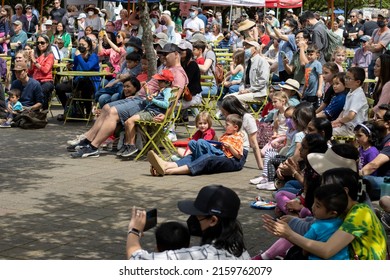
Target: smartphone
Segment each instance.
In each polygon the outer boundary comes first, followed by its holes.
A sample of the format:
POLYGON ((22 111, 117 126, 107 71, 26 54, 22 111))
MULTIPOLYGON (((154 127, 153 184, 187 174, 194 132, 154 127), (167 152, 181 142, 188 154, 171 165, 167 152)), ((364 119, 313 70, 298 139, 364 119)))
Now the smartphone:
POLYGON ((266 16, 267 19, 272 20, 272 16, 266 16))
POLYGON ((148 210, 146 213, 146 225, 145 223, 144 231, 146 231, 156 226, 157 224, 157 210, 155 207, 154 209, 148 210))
POLYGON ((286 53, 282 51, 280 51, 280 52, 282 59, 285 59, 286 57, 286 53))

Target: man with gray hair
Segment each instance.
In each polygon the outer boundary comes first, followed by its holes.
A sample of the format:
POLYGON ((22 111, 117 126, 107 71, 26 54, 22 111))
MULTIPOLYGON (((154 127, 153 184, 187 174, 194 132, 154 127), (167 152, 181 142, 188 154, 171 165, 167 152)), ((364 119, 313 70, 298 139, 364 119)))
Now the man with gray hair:
POLYGON ((203 33, 205 32, 205 26, 203 20, 202 20, 197 16, 198 14, 198 8, 194 6, 192 6, 189 10, 189 18, 186 19, 184 23, 183 28, 185 30, 186 34, 186 39, 188 40, 192 38, 192 34, 197 31, 203 33))

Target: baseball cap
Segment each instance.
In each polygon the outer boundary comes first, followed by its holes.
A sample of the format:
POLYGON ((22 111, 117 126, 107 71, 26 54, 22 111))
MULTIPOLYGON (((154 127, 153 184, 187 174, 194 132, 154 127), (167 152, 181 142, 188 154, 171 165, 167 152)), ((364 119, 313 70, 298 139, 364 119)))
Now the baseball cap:
POLYGON ((181 51, 177 45, 172 43, 169 43, 165 44, 165 45, 162 50, 157 51, 158 53, 162 53, 166 54, 174 52, 178 52, 180 53, 181 51))
POLYGON ((307 157, 308 161, 310 165, 318 174, 322 175, 326 171, 335 168, 343 167, 348 168, 356 172, 357 172, 357 162, 352 159, 345 158, 337 154, 330 148, 324 153, 310 153, 307 157))
POLYGON ((154 38, 162 39, 168 41, 168 37, 167 34, 163 33, 164 32, 160 32, 158 33, 153 35, 154 38))
POLYGON ((28 69, 27 64, 23 62, 16 62, 14 66, 13 70, 19 71, 28 69))
POLYGON ((299 91, 300 83, 297 81, 293 79, 290 78, 286 80, 284 84, 280 84, 280 87, 285 89, 292 90, 297 92, 299 91))
POLYGON ((287 12, 293 13, 293 10, 292 9, 288 9, 287 12))
POLYGON ((340 20, 345 21, 345 17, 341 15, 340 14, 337 18, 340 20))
POLYGON ((161 73, 160 74, 156 74, 151 77, 157 80, 162 80, 172 82, 174 81, 174 77, 172 72, 168 69, 163 69, 161 73))
POLYGON ((202 33, 195 33, 197 34, 193 34, 191 39, 189 40, 192 44, 193 43, 198 41, 207 42, 206 38, 205 37, 202 33))
POLYGON ((191 43, 183 39, 182 39, 178 45, 178 47, 182 50, 190 49, 192 52, 193 48, 193 47, 191 43))
POLYGON ((171 16, 171 12, 169 10, 165 10, 161 13, 163 14, 171 16))
POLYGON ((266 14, 275 16, 275 12, 272 10, 270 10, 266 12, 266 14))
POLYGON ((154 46, 159 45, 161 48, 162 50, 164 47, 168 42, 168 41, 164 39, 161 39, 157 42, 153 43, 154 46))
POLYGON ((22 25, 23 23, 21 21, 17 20, 12 24, 17 25, 22 25))
POLYGON ((78 17, 77 18, 78 20, 84 18, 86 18, 86 14, 84 13, 80 13, 78 17))
POLYGON ((53 25, 52 20, 46 20, 44 24, 45 25, 52 25, 52 23, 53 25))
POLYGON ((28 5, 25 6, 25 9, 32 8, 32 6, 28 4, 28 5))
POLYGON ((371 37, 367 35, 364 35, 360 37, 359 40, 361 41, 368 42, 371 38, 371 37))
POLYGON ((189 200, 179 201, 178 206, 179 210, 186 214, 191 215, 199 215, 206 216, 213 215, 225 218, 237 218, 238 213, 240 206, 240 200, 238 196, 234 191, 229 188, 225 187, 221 185, 210 185, 202 188, 199 192, 195 200, 196 201, 189 200))
POLYGON ((190 10, 194 11, 198 11, 198 7, 194 6, 191 6, 189 10, 192 11, 190 10))

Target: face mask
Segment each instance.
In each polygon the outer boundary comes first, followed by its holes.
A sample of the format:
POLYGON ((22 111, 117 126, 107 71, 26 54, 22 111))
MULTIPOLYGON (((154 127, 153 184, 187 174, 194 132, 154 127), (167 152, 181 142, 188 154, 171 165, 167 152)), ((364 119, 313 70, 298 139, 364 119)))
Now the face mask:
POLYGON ((196 15, 195 12, 190 12, 189 14, 191 18, 195 18, 196 15))
POLYGON ((201 229, 200 223, 197 217, 192 215, 188 218, 187 222, 187 226, 189 230, 190 235, 193 236, 197 236, 201 237, 203 234, 202 230, 201 229))
POLYGON ((291 33, 291 28, 286 26, 285 25, 282 29, 282 33, 287 34, 291 33))
POLYGON ((88 11, 88 15, 91 16, 95 15, 94 14, 94 11, 88 11))
POLYGON ((130 46, 129 45, 126 49, 127 54, 134 52, 134 47, 130 46))
POLYGON ((245 60, 251 59, 250 58, 252 54, 251 49, 245 49, 245 60))
POLYGON ((154 25, 157 21, 157 19, 156 18, 151 18, 151 20, 153 23, 154 25))
POLYGON ((81 53, 85 53, 86 51, 86 47, 82 46, 79 46, 78 49, 80 52, 81 53))
POLYGON ((377 24, 379 28, 382 28, 387 24, 383 21, 377 21, 377 24))
POLYGON ((160 23, 162 25, 166 25, 166 21, 165 20, 161 20, 160 23))

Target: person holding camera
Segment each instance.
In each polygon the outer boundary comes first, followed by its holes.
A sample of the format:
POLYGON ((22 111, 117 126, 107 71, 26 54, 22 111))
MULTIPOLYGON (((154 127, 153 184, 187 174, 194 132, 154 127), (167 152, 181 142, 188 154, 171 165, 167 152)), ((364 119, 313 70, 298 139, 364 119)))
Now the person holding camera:
POLYGON ((240 260, 249 259, 250 257, 245 247, 243 233, 241 225, 237 218, 238 213, 240 206, 240 200, 238 196, 232 189, 219 185, 210 185, 202 188, 199 192, 195 200, 178 201, 178 207, 181 212, 190 215, 187 221, 187 225, 191 236, 201 236, 201 245, 175 250, 170 250, 159 253, 150 253, 142 249, 140 242, 142 236, 142 232, 146 223, 146 212, 133 207, 132 212, 132 217, 129 224, 126 249, 127 257, 131 260, 206 260, 240 260))

